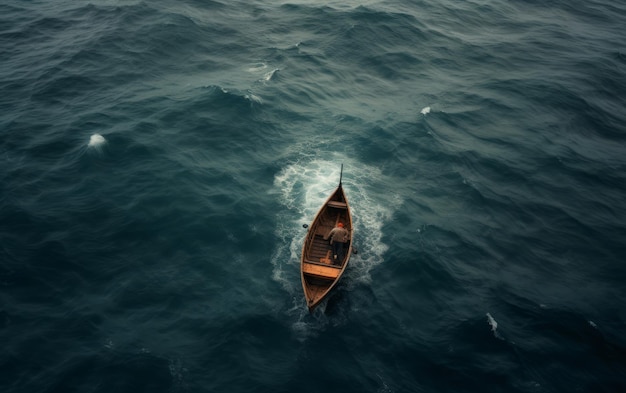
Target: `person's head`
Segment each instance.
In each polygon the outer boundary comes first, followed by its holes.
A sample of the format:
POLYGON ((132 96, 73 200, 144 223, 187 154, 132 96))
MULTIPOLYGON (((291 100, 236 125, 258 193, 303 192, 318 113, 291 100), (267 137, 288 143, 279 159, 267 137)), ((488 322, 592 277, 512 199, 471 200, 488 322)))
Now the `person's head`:
POLYGON ((344 227, 343 223, 339 222, 337 225, 338 227, 343 228, 344 227))

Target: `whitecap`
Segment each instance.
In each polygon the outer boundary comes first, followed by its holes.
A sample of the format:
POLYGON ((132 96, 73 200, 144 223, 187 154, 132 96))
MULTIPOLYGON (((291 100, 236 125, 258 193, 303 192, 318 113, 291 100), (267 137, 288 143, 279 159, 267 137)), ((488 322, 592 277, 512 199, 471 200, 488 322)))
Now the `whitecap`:
POLYGON ((87 145, 89 149, 92 149, 99 153, 101 153, 103 148, 106 144, 107 142, 105 138, 101 135, 96 133, 96 134, 91 135, 91 136, 87 145))
POLYGON ((267 64, 263 63, 259 63, 255 64, 246 71, 253 73, 260 72, 267 68, 267 64))
POLYGON ((597 329, 597 324, 594 322, 590 320, 588 322, 591 327, 592 325, 592 327, 597 329))
POLYGON ((497 321, 492 317, 490 313, 487 313, 486 315, 488 319, 488 323, 489 323, 493 332, 496 332, 498 325, 497 321))
POLYGON ((424 108, 423 108, 420 113, 423 115, 425 115, 431 112, 431 108, 432 107, 428 106, 424 108))
POLYGON ((106 143, 106 139, 101 135, 96 133, 96 134, 91 135, 88 145, 90 147, 95 147, 100 146, 105 143, 106 143))
POLYGON ((280 69, 277 68, 265 74, 262 80, 265 82, 267 82, 273 79, 275 75, 280 69))
POLYGON ((255 102, 261 104, 263 103, 263 100, 258 96, 251 93, 244 95, 245 99, 246 99, 252 102, 255 102))
POLYGON ((503 339, 502 338, 498 332, 497 330, 498 328, 498 324, 496 320, 492 317, 490 313, 486 313, 487 318, 488 322, 491 327, 491 330, 496 338, 501 339, 503 339))

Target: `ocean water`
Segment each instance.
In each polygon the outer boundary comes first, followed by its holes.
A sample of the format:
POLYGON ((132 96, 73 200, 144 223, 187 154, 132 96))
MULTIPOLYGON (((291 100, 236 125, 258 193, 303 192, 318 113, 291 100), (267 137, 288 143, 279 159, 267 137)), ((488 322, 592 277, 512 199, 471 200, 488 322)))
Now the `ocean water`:
POLYGON ((626 380, 626 3, 606 1, 331 1, 113 0, 92 2, 4 0, 0 6, 0 352, 1 393, 134 392, 625 392, 626 380), (306 225, 339 180, 340 164, 355 223, 355 254, 337 291, 310 315, 300 285, 299 256, 306 225))

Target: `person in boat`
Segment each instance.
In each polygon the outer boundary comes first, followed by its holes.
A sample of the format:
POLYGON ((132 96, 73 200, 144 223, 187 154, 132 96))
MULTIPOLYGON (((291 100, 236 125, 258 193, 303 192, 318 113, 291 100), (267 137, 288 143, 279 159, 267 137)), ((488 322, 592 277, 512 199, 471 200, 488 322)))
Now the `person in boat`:
POLYGON ((334 263, 339 263, 343 260, 344 252, 344 248, 345 244, 349 241, 349 233, 347 229, 345 229, 343 223, 339 222, 336 227, 331 230, 324 238, 326 240, 330 239, 330 243, 333 249, 333 257, 334 263))

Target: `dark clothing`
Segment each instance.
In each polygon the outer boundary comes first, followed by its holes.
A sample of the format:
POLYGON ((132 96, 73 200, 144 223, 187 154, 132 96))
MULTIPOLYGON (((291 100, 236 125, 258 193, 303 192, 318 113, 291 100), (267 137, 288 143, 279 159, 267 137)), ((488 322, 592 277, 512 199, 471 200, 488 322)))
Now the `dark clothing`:
POLYGON ((333 259, 335 256, 337 257, 333 260, 333 264, 340 265, 343 260, 344 256, 344 247, 346 243, 341 242, 337 241, 332 243, 333 253, 333 259))

